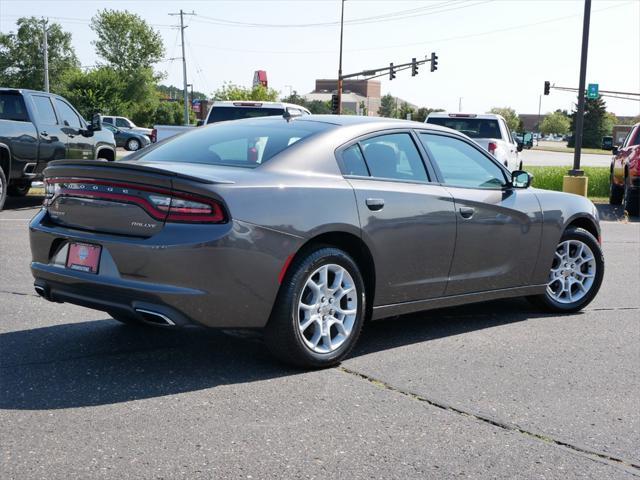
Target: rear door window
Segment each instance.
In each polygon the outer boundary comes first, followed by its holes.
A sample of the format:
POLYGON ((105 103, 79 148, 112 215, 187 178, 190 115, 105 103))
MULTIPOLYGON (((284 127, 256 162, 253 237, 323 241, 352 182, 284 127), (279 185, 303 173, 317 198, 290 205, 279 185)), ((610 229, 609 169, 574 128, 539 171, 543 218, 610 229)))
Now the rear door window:
POLYGON ((29 121, 29 119, 25 104, 22 95, 16 94, 4 94, 0 94, 0 119, 4 120, 19 121, 29 121))
POLYGON ((38 123, 45 125, 55 125, 58 123, 56 115, 52 104, 49 97, 45 96, 36 95, 32 96, 32 97, 37 113, 38 123))
POLYGON ((342 170, 344 175, 369 176, 369 172, 367 168, 366 164, 359 145, 355 144, 344 150, 341 155, 342 165, 342 170))
POLYGON ((387 134, 369 138, 360 142, 369 171, 373 177, 392 179, 403 181, 428 181, 426 170, 416 146, 409 133, 398 133, 394 134, 387 134))

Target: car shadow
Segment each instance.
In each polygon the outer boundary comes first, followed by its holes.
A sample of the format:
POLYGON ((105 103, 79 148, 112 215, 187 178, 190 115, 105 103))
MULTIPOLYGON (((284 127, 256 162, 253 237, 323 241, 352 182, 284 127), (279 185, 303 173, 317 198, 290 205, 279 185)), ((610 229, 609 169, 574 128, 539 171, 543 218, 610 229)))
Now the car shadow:
MULTIPOLYGON (((208 389, 221 385, 244 383, 305 373, 280 363, 270 355, 259 334, 240 331, 223 331, 199 328, 169 329, 127 326, 110 319, 66 324, 0 334, 0 409, 43 410, 102 405, 208 389)), ((436 310, 368 323, 352 356, 359 356, 472 331, 520 322, 539 316, 522 300, 503 300, 467 307, 436 310)))
POLYGON ((4 210, 23 210, 32 209, 35 207, 39 207, 43 204, 44 196, 42 195, 26 195, 28 196, 19 197, 7 196, 3 209, 4 210))
POLYGON ((628 216, 625 212, 624 206, 620 205, 614 205, 598 203, 594 205, 596 205, 600 219, 604 221, 625 222, 635 223, 640 222, 640 217, 636 217, 628 216))

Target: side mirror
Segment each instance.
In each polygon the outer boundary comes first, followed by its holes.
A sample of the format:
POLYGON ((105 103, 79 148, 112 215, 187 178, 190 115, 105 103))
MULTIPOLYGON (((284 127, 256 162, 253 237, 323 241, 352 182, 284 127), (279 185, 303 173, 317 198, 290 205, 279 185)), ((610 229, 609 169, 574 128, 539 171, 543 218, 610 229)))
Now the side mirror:
POLYGON ((517 170, 512 172, 512 177, 511 184, 513 188, 525 188, 523 189, 529 188, 533 180, 533 176, 527 172, 522 170, 517 170))
POLYGON ((523 143, 519 143, 518 141, 517 146, 517 151, 520 152, 523 150, 523 143))
POLYGON ((92 116, 91 124, 90 125, 90 129, 92 132, 101 131, 102 129, 102 119, 100 114, 97 113, 92 116))
POLYGON ((196 126, 199 127, 204 125, 204 120, 200 119, 202 120, 198 120, 196 126))
POLYGON ((613 146, 612 149, 612 153, 613 155, 617 155, 619 152, 619 146, 613 146))

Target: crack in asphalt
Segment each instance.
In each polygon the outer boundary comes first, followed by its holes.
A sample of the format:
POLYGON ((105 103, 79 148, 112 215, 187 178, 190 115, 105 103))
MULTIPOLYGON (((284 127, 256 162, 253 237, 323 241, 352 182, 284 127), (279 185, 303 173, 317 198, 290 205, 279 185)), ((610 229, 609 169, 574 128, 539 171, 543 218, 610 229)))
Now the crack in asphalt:
POLYGON ((336 370, 357 377, 370 383, 378 388, 384 389, 430 405, 439 409, 455 413, 462 416, 468 417, 510 432, 514 432, 533 439, 565 448, 584 457, 594 461, 616 467, 622 467, 628 473, 640 478, 640 463, 613 456, 609 454, 588 449, 543 434, 530 431, 516 424, 506 422, 477 413, 459 408, 441 401, 430 398, 393 385, 371 376, 340 365, 336 370))
POLYGON ((11 291, 4 290, 0 289, 0 293, 15 295, 24 296, 28 296, 39 297, 39 295, 32 293, 19 292, 11 291))

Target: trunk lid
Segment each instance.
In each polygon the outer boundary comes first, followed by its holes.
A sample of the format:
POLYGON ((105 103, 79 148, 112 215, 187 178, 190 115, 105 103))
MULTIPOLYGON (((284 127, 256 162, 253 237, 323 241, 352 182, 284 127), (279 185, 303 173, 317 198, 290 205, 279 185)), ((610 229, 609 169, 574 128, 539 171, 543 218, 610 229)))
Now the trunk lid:
MULTIPOLYGON (((167 219, 176 217, 174 207, 184 212, 186 206, 190 208, 197 206, 217 208, 222 203, 206 187, 212 184, 226 182, 221 179, 207 179, 181 173, 173 170, 135 163, 63 160, 51 162, 44 173, 46 194, 45 207, 52 223, 67 227, 112 234, 146 237, 153 236, 162 230, 167 219), (175 194, 176 183, 180 191, 177 198, 175 194), (177 208, 176 201, 183 202, 177 208)), ((176 221, 198 221, 205 217, 183 216, 176 221)), ((209 215, 209 211, 201 210, 202 215, 209 215)))

